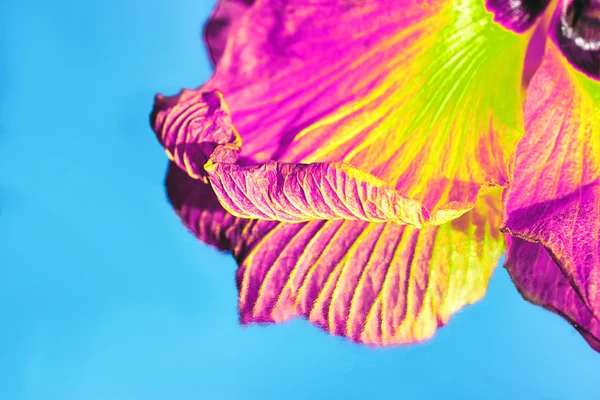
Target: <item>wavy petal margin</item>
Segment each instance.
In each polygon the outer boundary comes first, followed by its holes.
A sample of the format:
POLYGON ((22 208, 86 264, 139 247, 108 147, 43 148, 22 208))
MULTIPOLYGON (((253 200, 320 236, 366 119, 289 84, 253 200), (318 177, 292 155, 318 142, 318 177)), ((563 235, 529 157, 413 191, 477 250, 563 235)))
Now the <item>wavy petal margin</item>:
POLYGON ((394 188, 373 176, 341 163, 292 164, 277 162, 271 162, 257 166, 241 166, 236 164, 241 142, 230 120, 229 113, 220 93, 216 92, 201 93, 201 100, 194 99, 192 103, 180 102, 176 107, 182 107, 182 112, 172 112, 164 120, 159 116, 156 123, 161 125, 159 138, 171 159, 192 177, 197 179, 207 176, 220 202, 229 212, 238 217, 289 222, 316 220, 356 219, 373 222, 387 222, 408 223, 420 227, 427 216, 418 202, 404 198, 398 194, 394 188), (193 117, 187 118, 189 112, 193 117))
MULTIPOLYGON (((544 61, 532 80, 528 90, 525 106, 526 134, 517 150, 514 168, 514 177, 505 197, 504 231, 527 241, 539 243, 548 250, 565 279, 581 299, 578 307, 586 307, 580 313, 591 312, 597 319, 600 315, 600 83, 571 68, 554 43, 549 41, 544 61)), ((555 309, 570 308, 572 304, 556 305, 561 299, 552 300, 546 297, 545 302, 554 302, 555 309)), ((530 274, 527 278, 544 280, 545 276, 530 274)), ((535 284, 521 283, 524 288, 535 288, 535 284)), ((537 298, 538 293, 527 293, 526 297, 537 298)), ((514 265, 522 265, 525 261, 514 259, 514 265)), ((518 275, 512 275, 516 282, 520 279, 518 275)))
POLYGON ((485 293, 489 278, 504 249, 503 237, 497 229, 501 216, 498 189, 480 199, 475 209, 444 225, 417 229, 392 223, 376 224, 359 221, 313 221, 295 224, 235 218, 221 208, 209 186, 188 176, 184 171, 172 164, 167 177, 167 187, 170 200, 186 226, 202 241, 232 252, 240 265, 237 274, 241 323, 280 323, 295 317, 303 317, 331 334, 343 336, 357 342, 379 346, 409 344, 430 338, 439 327, 447 323, 451 315, 466 305, 478 301, 485 293))
MULTIPOLYGON (((197 91, 186 91, 172 98, 157 97, 152 124, 160 139, 167 140, 166 134, 178 137, 198 136, 193 123, 202 115, 202 95, 215 89, 221 90, 232 112, 231 118, 245 146, 230 150, 240 152, 240 162, 214 165, 211 182, 226 206, 234 214, 250 218, 302 221, 324 218, 411 223, 416 225, 439 224, 458 217, 473 207, 480 192, 507 183, 507 162, 522 134, 520 82, 528 35, 516 35, 495 23, 481 0, 461 0, 430 2, 365 0, 360 2, 303 0, 264 0, 255 3, 229 27, 227 45, 211 80, 197 91)), ((207 153, 196 149, 188 155, 188 163, 202 164, 207 153)))
POLYGON ((565 318, 581 333, 584 338, 596 351, 600 351, 600 319, 593 315, 580 296, 544 247, 539 244, 529 242, 507 235, 507 241, 508 253, 505 265, 515 285, 524 298, 532 303, 545 308, 565 318))

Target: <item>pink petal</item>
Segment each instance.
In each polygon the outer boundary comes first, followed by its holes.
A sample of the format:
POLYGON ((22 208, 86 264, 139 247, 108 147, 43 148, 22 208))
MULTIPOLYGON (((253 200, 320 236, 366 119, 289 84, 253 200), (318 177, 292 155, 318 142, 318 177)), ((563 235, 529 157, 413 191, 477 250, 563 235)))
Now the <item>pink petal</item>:
POLYGON ((236 233, 245 225, 253 222, 253 220, 237 219, 223 209, 210 186, 190 177, 182 170, 171 162, 165 182, 169 199, 173 207, 188 227, 200 241, 224 251, 231 251, 240 241, 236 233))
POLYGON ((582 302, 596 318, 600 316, 600 84, 571 68, 553 43, 549 43, 544 61, 532 80, 528 90, 525 106, 526 134, 517 150, 514 168, 514 177, 505 198, 505 231, 524 240, 540 243, 548 250, 573 289, 581 298, 582 302))
POLYGON ((394 188, 373 176, 341 163, 292 164, 277 162, 271 162, 257 166, 240 166, 236 164, 241 140, 231 123, 228 111, 219 92, 203 92, 200 99, 181 101, 175 106, 183 109, 182 113, 174 112, 163 119, 164 113, 155 120, 162 127, 156 131, 163 133, 159 138, 176 164, 194 178, 207 176, 220 202, 229 212, 238 217, 295 222, 317 219, 356 219, 374 222, 390 221, 421 226, 428 216, 418 202, 404 198, 398 194, 394 188))
POLYGON ((461 308, 479 300, 485 293, 489 278, 504 248, 502 236, 497 229, 500 219, 498 191, 480 199, 475 209, 447 224, 419 229, 392 223, 376 224, 359 221, 314 221, 297 224, 234 218, 219 207, 209 186, 190 177, 177 167, 171 167, 167 179, 170 200, 185 224, 203 241, 232 252, 240 265, 237 274, 241 323, 279 323, 300 316, 332 334, 343 336, 357 342, 375 345, 394 345, 411 343, 428 339, 461 308))
MULTIPOLYGON (((244 146, 219 149, 241 152, 239 161, 212 165, 211 182, 227 209, 242 217, 301 221, 324 218, 439 224, 457 217, 473 207, 480 192, 492 185, 507 184, 507 161, 521 135, 521 115, 520 80, 527 39, 497 26, 481 1, 465 0, 458 13, 455 2, 369 1, 357 2, 335 1, 266 0, 257 2, 237 18, 228 31, 227 46, 211 80, 197 91, 186 91, 172 98, 157 97, 153 127, 164 141, 197 136, 194 125, 202 114, 202 94, 220 89, 232 112, 232 119, 244 146), (307 179, 310 189, 301 187, 307 179)), ((197 142, 192 149, 173 154, 178 165, 203 165, 208 152, 197 142)), ((202 168, 188 171, 198 177, 206 176, 202 168)))
POLYGON ((226 45, 228 36, 232 27, 253 4, 255 0, 219 0, 204 31, 204 36, 213 65, 216 65, 222 56, 226 45))
POLYGON ((590 310, 558 266, 543 246, 516 238, 511 237, 507 235, 507 241, 508 251, 506 267, 516 287, 526 300, 543 307, 564 317, 577 329, 595 350, 600 351, 600 320, 590 310))

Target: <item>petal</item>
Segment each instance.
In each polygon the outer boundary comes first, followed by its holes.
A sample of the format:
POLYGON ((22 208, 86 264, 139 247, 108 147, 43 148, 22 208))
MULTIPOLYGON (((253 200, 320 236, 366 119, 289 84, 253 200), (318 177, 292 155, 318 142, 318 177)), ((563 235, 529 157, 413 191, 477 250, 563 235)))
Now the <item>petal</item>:
POLYGON ((168 197, 173 207, 194 235, 203 242, 222 250, 231 250, 238 242, 233 234, 239 225, 250 222, 250 220, 237 219, 223 209, 209 186, 193 179, 172 162, 167 172, 166 185, 168 197))
POLYGON ((528 90, 525 106, 526 134, 517 150, 514 168, 514 177, 505 197, 505 210, 504 231, 528 241, 539 243, 547 248, 568 281, 589 309, 596 317, 600 316, 600 84, 571 68, 553 43, 549 43, 544 61, 532 80, 528 90))
POLYGON ((532 77, 541 64, 544 55, 547 38, 547 25, 543 23, 537 24, 537 26, 529 42, 524 63, 522 82, 522 87, 526 90, 532 77))
MULTIPOLYGON (((342 162, 324 167, 299 167, 311 175, 317 169, 316 179, 345 174, 349 167, 377 188, 382 182, 395 189, 399 197, 417 201, 416 212, 424 206, 424 223, 440 223, 457 217, 473 207, 480 191, 491 185, 505 185, 507 181, 507 161, 522 133, 520 81, 528 37, 507 31, 493 21, 482 2, 473 0, 427 2, 401 1, 386 2, 371 0, 358 2, 334 1, 264 0, 256 3, 246 11, 230 31, 226 50, 211 80, 197 91, 185 91, 171 99, 159 98, 155 106, 155 129, 162 137, 160 120, 179 121, 180 129, 191 129, 184 119, 194 117, 194 112, 172 104, 184 102, 195 108, 203 94, 219 88, 232 111, 232 119, 243 142, 240 155, 244 165, 259 165, 274 161, 291 164, 329 162, 342 162)), ((297 208, 272 203, 271 208, 283 207, 280 217, 299 214, 297 208)), ((233 168, 229 179, 248 182, 246 172, 233 168)), ((413 220, 414 215, 401 215, 397 221, 413 220)), ((313 215, 300 215, 293 220, 314 219, 313 215)), ((258 213, 250 212, 244 216, 259 217, 258 213)), ((326 198, 320 191, 313 196, 326 198)), ((183 138, 190 133, 176 133, 183 138)))
POLYGON ((594 316, 575 289, 571 285, 568 279, 542 245, 507 236, 508 253, 505 267, 506 267, 516 287, 526 300, 545 308, 562 316, 570 322, 583 336, 595 350, 600 351, 600 320, 594 316))
POLYGON ((486 0, 486 7, 495 14, 493 19, 508 29, 521 33, 526 31, 533 26, 539 17, 543 14, 551 0, 486 0))
POLYGON ((156 123, 162 125, 160 140, 175 163, 193 178, 203 178, 207 176, 220 202, 229 212, 238 217, 295 222, 317 219, 356 219, 374 222, 393 221, 421 226, 428 216, 418 202, 404 198, 391 186, 369 174, 364 173, 348 165, 337 163, 294 164, 271 162, 257 166, 240 166, 236 164, 240 143, 240 139, 231 122, 228 111, 219 92, 202 93, 202 99, 191 103, 184 101, 178 103, 167 118, 158 117, 156 123), (177 107, 183 110, 180 114, 177 107))
POLYGON ((210 58, 215 66, 222 56, 224 51, 229 33, 232 27, 253 4, 255 0, 220 0, 216 6, 204 30, 204 37, 207 45, 210 58))
POLYGON ((170 200, 185 224, 202 240, 232 252, 240 265, 237 274, 241 323, 268 322, 277 323, 301 316, 330 333, 346 337, 357 342, 379 345, 405 344, 424 340, 432 336, 437 328, 447 323, 451 315, 466 305, 477 301, 484 295, 490 276, 504 249, 503 239, 497 228, 500 221, 499 194, 496 190, 478 201, 476 208, 450 223, 421 229, 389 223, 377 224, 358 221, 314 221, 296 224, 235 218, 222 210, 215 210, 207 197, 214 196, 207 184, 193 179, 176 167, 170 169, 167 184, 170 200))

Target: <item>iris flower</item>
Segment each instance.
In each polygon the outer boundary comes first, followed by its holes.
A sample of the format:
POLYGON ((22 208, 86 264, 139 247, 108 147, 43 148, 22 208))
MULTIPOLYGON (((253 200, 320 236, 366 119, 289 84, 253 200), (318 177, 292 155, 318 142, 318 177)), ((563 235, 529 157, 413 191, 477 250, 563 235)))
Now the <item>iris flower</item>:
POLYGON ((506 267, 518 291, 529 301, 561 315, 579 331, 592 347, 600 352, 600 2, 596 0, 553 1, 535 0, 220 0, 206 28, 205 37, 215 69, 211 78, 198 88, 169 97, 157 95, 150 122, 171 161, 165 184, 172 204, 182 221, 201 241, 233 254, 239 265, 236 275, 241 323, 279 323, 301 315, 327 332, 372 345, 408 344, 428 339, 461 308, 483 298, 491 274, 506 250, 506 267))

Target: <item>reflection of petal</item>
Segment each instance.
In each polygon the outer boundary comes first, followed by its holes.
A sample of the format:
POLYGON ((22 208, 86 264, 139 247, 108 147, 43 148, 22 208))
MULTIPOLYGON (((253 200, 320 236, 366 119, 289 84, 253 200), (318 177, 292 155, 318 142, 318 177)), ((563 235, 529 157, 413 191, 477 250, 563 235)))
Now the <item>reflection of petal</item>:
POLYGON ((562 272, 586 305, 596 317, 600 317, 600 84, 573 70, 553 43, 548 43, 545 59, 530 84, 525 105, 526 133, 517 150, 514 168, 514 178, 505 197, 505 231, 528 241, 539 242, 549 250, 562 272))
POLYGON ((219 61, 225 49, 226 41, 233 24, 243 15, 254 2, 254 0, 220 0, 212 14, 205 28, 204 35, 210 57, 214 66, 219 61))
POLYGON ((494 20, 507 28, 517 32, 524 32, 533 26, 539 17, 543 14, 551 0, 486 0, 486 4, 489 10, 494 13, 494 20))
POLYGON ((157 102, 155 112, 159 119, 173 112, 172 101, 198 102, 202 92, 220 89, 232 111, 232 118, 244 144, 240 155, 252 165, 273 161, 300 163, 339 161, 378 178, 396 189, 400 195, 418 202, 431 212, 432 221, 439 223, 457 217, 472 207, 481 188, 493 184, 503 185, 507 183, 506 162, 521 134, 520 99, 520 79, 527 38, 507 31, 495 23, 480 1, 462 0, 429 2, 368 0, 359 2, 337 1, 264 0, 251 6, 229 32, 227 47, 211 80, 198 91, 187 91, 170 100, 157 102))
POLYGON ((570 284, 567 278, 547 252, 541 245, 524 241, 520 239, 507 236, 508 250, 506 267, 516 287, 526 300, 543 307, 564 317, 577 329, 595 350, 600 351, 600 320, 592 314, 577 292, 570 284))
POLYGON ((172 166, 166 179, 170 200, 185 224, 203 241, 233 253, 240 265, 237 276, 240 293, 239 305, 242 322, 282 322, 301 315, 331 333, 344 336, 358 342, 382 345, 409 343, 427 339, 459 309, 478 300, 484 295, 489 278, 504 248, 502 236, 497 229, 500 218, 498 192, 483 197, 472 211, 449 223, 420 230, 391 223, 375 224, 358 221, 317 221, 295 224, 234 218, 220 207, 208 185, 191 178, 180 169, 172 166))

